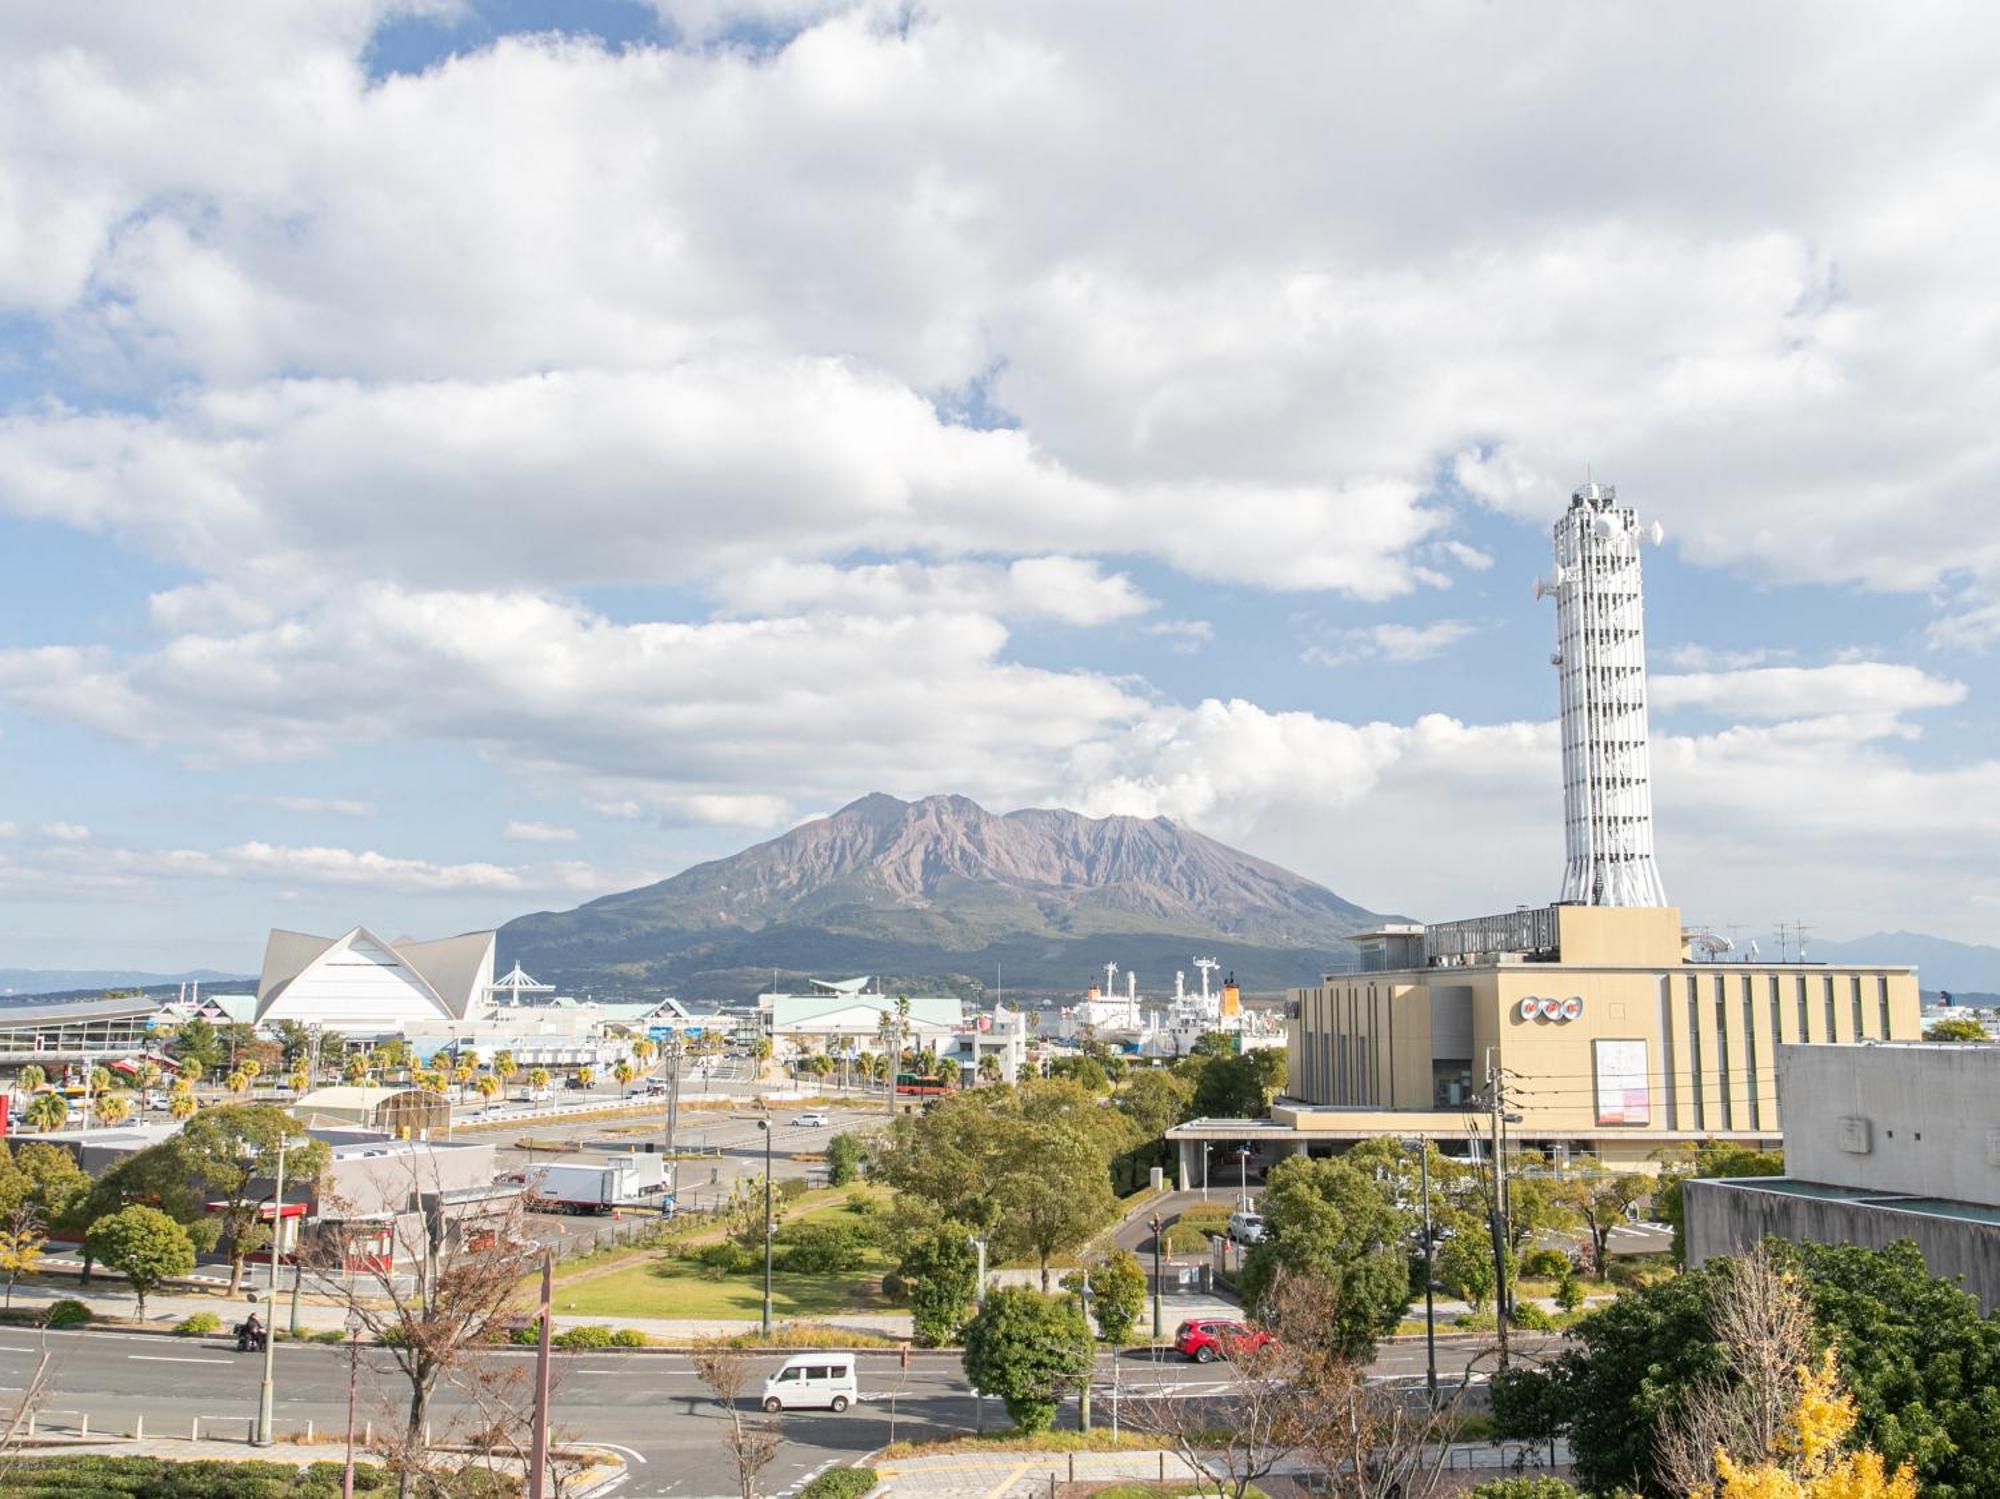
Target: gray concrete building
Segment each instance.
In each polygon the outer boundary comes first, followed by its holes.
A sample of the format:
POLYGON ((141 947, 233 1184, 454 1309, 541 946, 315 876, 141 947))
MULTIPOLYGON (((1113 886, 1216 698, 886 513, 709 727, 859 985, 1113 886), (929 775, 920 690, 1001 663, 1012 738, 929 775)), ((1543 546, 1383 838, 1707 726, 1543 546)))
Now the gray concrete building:
POLYGON ((1780 1047, 1778 1085, 1785 1121, 1786 1177, 1691 1181, 1684 1188, 1686 1251, 1690 1265, 1739 1252, 1768 1235, 1800 1242, 1849 1243, 1878 1248, 1905 1237, 1916 1243, 1934 1274, 1959 1280, 1987 1312, 2000 1307, 2000 1044, 1868 1043, 1780 1047))

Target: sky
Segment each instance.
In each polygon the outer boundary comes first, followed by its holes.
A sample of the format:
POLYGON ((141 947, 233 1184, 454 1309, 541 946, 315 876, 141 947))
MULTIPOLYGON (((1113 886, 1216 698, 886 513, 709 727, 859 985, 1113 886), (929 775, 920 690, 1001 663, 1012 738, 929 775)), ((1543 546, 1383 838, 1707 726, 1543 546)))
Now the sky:
POLYGON ((105 3, 0 9, 0 966, 255 969, 268 927, 439 935, 577 903, 733 851, 873 790, 1173 818, 1309 875, 1369 908, 1443 920, 1553 898, 1563 870, 1551 606, 1529 596, 1570 489, 1594 474, 1667 534, 1646 556, 1659 860, 1669 895, 1696 922, 1993 939, 2000 900, 1994 646, 2000 635, 1999 13, 1981 5, 1300 4, 815 0, 304 0, 287 5, 105 3))

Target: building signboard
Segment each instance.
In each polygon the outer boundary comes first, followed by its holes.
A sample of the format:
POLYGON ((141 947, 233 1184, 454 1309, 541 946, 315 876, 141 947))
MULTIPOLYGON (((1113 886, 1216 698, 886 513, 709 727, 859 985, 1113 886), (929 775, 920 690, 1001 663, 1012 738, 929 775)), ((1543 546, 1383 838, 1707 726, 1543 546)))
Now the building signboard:
POLYGON ((1647 1068, 1647 1045, 1645 1039, 1598 1039, 1593 1042, 1597 1125, 1650 1125, 1650 1092, 1647 1068))

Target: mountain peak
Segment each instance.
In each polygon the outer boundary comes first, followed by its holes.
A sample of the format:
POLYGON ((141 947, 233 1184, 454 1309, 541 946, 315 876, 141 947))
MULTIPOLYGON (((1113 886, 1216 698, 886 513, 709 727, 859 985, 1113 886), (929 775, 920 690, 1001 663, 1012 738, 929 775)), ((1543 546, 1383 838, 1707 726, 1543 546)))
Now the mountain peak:
POLYGON ((572 913, 527 917, 503 929, 501 946, 533 971, 569 975, 586 949, 622 972, 683 973, 691 953, 745 955, 740 967, 989 975, 1000 948, 1013 984, 1021 983, 1022 945, 1048 976, 1074 963, 1066 982, 1078 984, 1109 955, 1130 966, 1135 944, 1164 942, 1182 966, 1200 946, 1228 952, 1240 969, 1268 975, 1271 951, 1282 952, 1285 981, 1305 981, 1348 957, 1344 936, 1378 919, 1313 882, 1161 818, 1091 817, 1060 808, 1028 808, 997 815, 962 794, 936 794, 909 801, 877 791, 731 857, 696 866, 654 886, 601 898, 572 913))

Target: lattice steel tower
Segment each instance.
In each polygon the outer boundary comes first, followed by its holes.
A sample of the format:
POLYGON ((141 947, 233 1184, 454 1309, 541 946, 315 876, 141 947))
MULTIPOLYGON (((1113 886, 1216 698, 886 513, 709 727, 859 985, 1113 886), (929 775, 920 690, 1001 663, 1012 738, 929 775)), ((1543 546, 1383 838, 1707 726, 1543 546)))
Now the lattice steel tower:
POLYGON ((1633 508, 1617 505, 1615 487, 1591 482, 1574 492, 1570 506, 1554 527, 1555 573, 1535 584, 1536 598, 1553 593, 1557 607, 1557 651, 1551 658, 1559 672, 1567 861, 1561 901, 1605 906, 1656 907, 1668 904, 1654 858, 1650 781, 1640 545, 1662 540, 1658 523, 1642 527, 1633 508))

